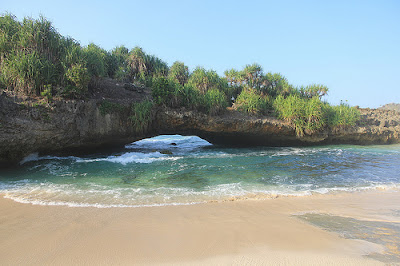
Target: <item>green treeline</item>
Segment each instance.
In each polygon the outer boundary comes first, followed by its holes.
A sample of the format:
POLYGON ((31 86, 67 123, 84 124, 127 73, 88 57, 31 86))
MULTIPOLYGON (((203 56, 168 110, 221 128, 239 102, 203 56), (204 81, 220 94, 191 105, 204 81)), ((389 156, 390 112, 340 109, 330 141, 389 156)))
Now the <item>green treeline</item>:
MULTIPOLYGON (((285 77, 278 73, 264 73, 262 67, 257 64, 246 65, 242 70, 228 69, 221 78, 215 71, 198 67, 191 72, 182 62, 177 61, 171 66, 157 57, 146 53, 139 47, 129 49, 123 46, 116 47, 111 51, 107 51, 94 44, 83 47, 72 38, 61 36, 48 20, 42 17, 38 19, 25 18, 20 23, 14 15, 7 14, 0 17, 0 87, 27 95, 43 96, 50 99, 54 96, 68 98, 84 98, 99 78, 107 77, 152 88, 153 103, 174 108, 184 107, 214 115, 219 113, 230 106, 239 111, 252 114, 273 114, 281 119, 289 121, 295 128, 298 135, 315 132, 327 127, 349 126, 354 125, 359 118, 359 111, 345 104, 331 106, 320 98, 328 93, 328 89, 325 85, 314 84, 303 87, 296 87, 290 84, 285 77)), ((139 105, 136 111, 141 120, 146 120, 141 115, 139 105)))

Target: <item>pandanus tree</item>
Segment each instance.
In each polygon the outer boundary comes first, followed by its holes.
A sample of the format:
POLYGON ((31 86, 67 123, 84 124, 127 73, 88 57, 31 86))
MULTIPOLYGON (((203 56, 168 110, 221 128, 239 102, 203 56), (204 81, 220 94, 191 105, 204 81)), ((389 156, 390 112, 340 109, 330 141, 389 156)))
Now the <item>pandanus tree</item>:
POLYGON ((328 87, 324 86, 326 85, 318 84, 312 84, 305 87, 300 87, 300 92, 303 97, 308 98, 312 98, 316 96, 320 98, 328 94, 328 87))
POLYGON ((5 15, 0 18, 0 45, 1 83, 6 87, 28 94, 38 94, 49 84, 54 85, 60 82, 63 71, 61 60, 63 51, 61 41, 63 38, 54 28, 51 23, 42 17, 36 20, 29 18, 25 18, 21 24, 12 15, 5 15))
POLYGON ((187 66, 185 66, 183 62, 177 61, 175 62, 174 62, 169 71, 169 75, 168 73, 169 78, 170 78, 178 82, 182 86, 187 83, 189 75, 189 70, 187 66))
POLYGON ((220 78, 216 72, 212 70, 208 70, 208 71, 201 67, 197 67, 190 76, 188 82, 191 85, 196 88, 203 94, 205 94, 208 90, 213 89, 219 89, 217 90, 223 89, 225 81, 220 78))
POLYGON ((4 63, 5 56, 11 52, 15 47, 18 40, 18 33, 21 27, 21 24, 17 21, 15 16, 8 14, 5 15, 0 17, 0 65, 3 61, 4 63))
POLYGON ((168 75, 168 71, 169 69, 167 64, 159 58, 155 56, 151 55, 147 55, 141 47, 136 47, 130 51, 127 59, 130 76, 131 80, 138 80, 146 84, 151 85, 151 77, 164 77, 168 75))
POLYGON ((154 77, 166 77, 168 74, 169 69, 167 63, 164 62, 164 61, 157 57, 153 55, 146 55, 146 63, 145 61, 147 71, 146 74, 146 75, 154 77))
POLYGON ((255 64, 247 65, 246 65, 242 72, 243 74, 244 80, 246 84, 249 88, 260 89, 260 88, 262 84, 263 71, 261 66, 257 64, 253 63, 255 64))
POLYGON ((107 51, 92 43, 83 49, 85 58, 86 58, 86 66, 90 74, 95 77, 104 77, 108 75, 107 57, 108 55, 107 51))
POLYGON ((228 84, 228 86, 233 87, 241 87, 243 84, 244 80, 245 80, 243 71, 238 71, 235 69, 231 69, 224 72, 226 80, 227 80, 228 84))
POLYGON ((129 49, 124 46, 119 46, 114 48, 111 52, 111 61, 113 62, 112 66, 114 66, 113 69, 113 73, 111 70, 110 76, 121 81, 127 81, 129 75, 128 70, 128 63, 129 49))
POLYGON ((119 66, 123 66, 127 64, 126 63, 129 53, 129 49, 122 45, 114 48, 111 53, 116 59, 118 63, 119 66))
POLYGON ((147 73, 146 56, 142 48, 138 47, 133 48, 129 53, 128 60, 128 64, 131 78, 134 79, 138 78, 141 74, 143 74, 147 73))
POLYGON ((244 84, 244 76, 243 71, 238 71, 235 69, 231 69, 224 72, 225 75, 225 79, 227 83, 227 93, 225 93, 229 96, 230 100, 232 96, 235 100, 237 97, 241 92, 243 88, 244 84))
POLYGON ((292 94, 295 90, 293 86, 289 84, 287 79, 279 73, 274 73, 268 72, 263 78, 263 82, 262 91, 273 97, 280 95, 286 96, 292 94))

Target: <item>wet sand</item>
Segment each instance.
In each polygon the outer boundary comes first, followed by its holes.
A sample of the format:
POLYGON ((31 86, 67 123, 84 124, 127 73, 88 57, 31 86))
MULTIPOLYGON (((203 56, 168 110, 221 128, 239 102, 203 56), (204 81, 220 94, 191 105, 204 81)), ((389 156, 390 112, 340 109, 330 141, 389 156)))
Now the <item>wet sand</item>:
POLYGON ((114 265, 152 264, 229 265, 302 265, 379 265, 383 263, 364 256, 370 253, 384 251, 384 247, 366 241, 341 238, 338 234, 316 227, 293 215, 308 212, 325 213, 370 221, 379 220, 398 222, 399 217, 391 215, 391 210, 398 210, 400 205, 400 192, 369 192, 272 199, 266 200, 250 200, 212 203, 184 206, 175 206, 136 208, 114 208, 102 209, 89 207, 39 206, 18 203, 0 196, 0 256, 2 265, 114 265))

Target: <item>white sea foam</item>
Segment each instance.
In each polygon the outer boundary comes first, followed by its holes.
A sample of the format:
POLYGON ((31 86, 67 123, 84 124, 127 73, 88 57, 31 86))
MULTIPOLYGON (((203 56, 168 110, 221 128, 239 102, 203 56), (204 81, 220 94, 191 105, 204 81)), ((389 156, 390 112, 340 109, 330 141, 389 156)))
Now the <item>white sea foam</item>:
POLYGON ((118 156, 114 155, 103 158, 81 158, 73 156, 41 156, 37 153, 33 153, 25 157, 24 159, 20 161, 20 165, 30 162, 45 160, 72 160, 79 163, 86 162, 96 162, 105 161, 124 164, 133 163, 151 163, 158 160, 178 160, 182 157, 176 156, 165 158, 166 156, 160 153, 161 150, 170 150, 179 155, 180 154, 203 147, 212 146, 210 143, 196 136, 166 135, 161 135, 159 136, 145 139, 126 145, 126 149, 144 149, 152 152, 128 152, 118 156), (157 150, 157 153, 152 151, 157 150))
POLYGON ((20 165, 22 165, 26 163, 31 162, 45 160, 75 160, 79 159, 79 157, 73 156, 48 156, 50 155, 44 156, 39 156, 39 154, 37 153, 32 153, 19 162, 20 165))
POLYGON ((54 205, 74 207, 95 207, 100 208, 123 207, 148 207, 174 205, 186 205, 202 203, 215 200, 220 201, 236 199, 254 199, 273 198, 281 196, 306 196, 314 194, 327 194, 341 192, 353 192, 378 189, 381 190, 396 190, 400 189, 400 184, 379 184, 361 187, 328 187, 316 188, 311 184, 296 185, 260 186, 237 183, 220 184, 207 187, 202 190, 196 190, 191 188, 179 187, 158 187, 154 188, 132 187, 111 187, 94 183, 87 182, 83 188, 75 184, 56 184, 49 182, 38 182, 34 183, 21 180, 21 181, 5 183, 1 184, 0 191, 5 197, 21 203, 28 203, 38 205, 54 205))
POLYGON ((128 152, 118 156, 109 156, 105 158, 84 159, 82 158, 77 159, 76 162, 81 163, 99 162, 104 161, 108 162, 119 163, 125 165, 129 163, 151 163, 157 160, 160 160, 161 158, 167 156, 158 152, 145 153, 139 152, 128 152))
POLYGON ((299 148, 297 147, 287 147, 289 148, 284 148, 280 149, 271 155, 271 157, 290 156, 305 156, 313 154, 321 153, 328 154, 338 155, 338 156, 342 155, 343 151, 343 150, 339 148, 323 147, 318 148, 312 147, 299 148))
POLYGON ((23 198, 10 196, 11 195, 7 195, 3 197, 9 199, 16 201, 15 202, 27 204, 47 206, 56 206, 79 207, 83 207, 106 208, 128 208, 151 207, 173 206, 186 205, 192 205, 199 204, 205 202, 199 202, 181 203, 177 202, 165 203, 143 204, 134 205, 120 204, 113 204, 91 203, 86 203, 72 202, 74 201, 69 202, 65 202, 61 201, 57 202, 52 201, 34 200, 28 200, 23 198))
POLYGON ((24 164, 24 163, 32 161, 36 161, 39 160, 39 154, 37 153, 31 153, 22 160, 20 161, 20 165, 24 164))
POLYGON ((208 142, 196 136, 167 135, 160 135, 160 136, 149 138, 134 142, 125 146, 126 148, 131 149, 135 149, 139 148, 144 149, 169 149, 186 150, 190 150, 213 145, 208 142))

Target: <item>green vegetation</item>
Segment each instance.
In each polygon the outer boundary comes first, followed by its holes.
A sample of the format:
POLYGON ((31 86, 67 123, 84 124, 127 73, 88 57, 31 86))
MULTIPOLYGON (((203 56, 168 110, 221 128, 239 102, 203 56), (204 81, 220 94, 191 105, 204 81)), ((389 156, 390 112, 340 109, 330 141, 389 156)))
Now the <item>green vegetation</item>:
POLYGON ((131 110, 131 114, 130 119, 134 128, 137 132, 143 132, 148 128, 149 124, 151 121, 151 115, 153 107, 153 102, 147 100, 142 102, 132 104, 131 110))
POLYGON ((180 84, 181 86, 185 85, 188 79, 189 75, 189 71, 188 67, 184 65, 184 63, 177 61, 175 62, 174 62, 169 71, 168 77, 174 80, 180 84))
POLYGON ((328 125, 332 127, 339 127, 354 126, 356 123, 360 118, 360 111, 355 108, 356 107, 351 107, 344 103, 342 103, 338 106, 332 106, 326 105, 327 111, 327 117, 328 125))
POLYGON ((204 95, 203 99, 204 103, 203 102, 206 112, 212 115, 214 115, 219 113, 227 107, 228 105, 225 94, 221 91, 217 89, 209 89, 204 95))
MULTIPOLYGON (((107 51, 92 43, 84 48, 72 38, 61 36, 48 20, 42 17, 38 19, 25 18, 20 23, 13 15, 7 14, 0 17, 0 87, 26 95, 43 96, 49 103, 54 97, 85 98, 101 77, 110 77, 121 81, 151 88, 154 104, 175 108, 185 108, 215 115, 224 111, 233 102, 232 108, 241 112, 264 115, 272 112, 278 117, 291 123, 299 136, 320 131, 327 127, 343 127, 355 125, 360 115, 358 110, 347 105, 331 106, 320 99, 328 93, 328 87, 319 84, 297 87, 291 85, 285 77, 278 73, 265 73, 259 64, 246 65, 242 70, 231 69, 224 72, 224 77, 220 77, 215 71, 197 67, 191 72, 183 62, 177 61, 170 67, 158 57, 147 54, 140 46, 129 49, 124 46, 115 47, 112 51, 107 51)), ((135 103, 131 109, 131 121, 138 131, 144 130, 147 126, 153 102, 135 103)), ((102 115, 124 109, 121 105, 105 101, 99 107, 102 115)))
MULTIPOLYGON (((83 98, 98 78, 105 77, 115 78, 125 82, 136 82, 150 87, 154 76, 168 76, 168 65, 160 59, 154 56, 145 54, 141 48, 136 47, 130 51, 122 45, 109 52, 92 43, 85 47, 81 47, 79 43, 71 38, 61 36, 47 19, 42 17, 38 19, 26 18, 21 22, 17 21, 15 16, 7 14, 0 17, 0 87, 15 91, 22 94, 39 96, 46 90, 46 86, 52 86, 51 96, 56 96, 72 98, 83 98)), ((48 90, 46 96, 50 95, 48 90)))
POLYGON ((272 101, 270 96, 266 95, 263 94, 254 89, 245 89, 247 90, 242 90, 242 91, 239 95, 236 100, 235 106, 237 110, 249 113, 260 113, 264 114, 269 110, 271 109, 272 105, 272 101))
POLYGON ((359 119, 360 113, 356 108, 343 104, 339 106, 330 106, 327 102, 322 102, 318 96, 315 96, 310 99, 302 97, 294 93, 286 98, 282 96, 277 97, 274 102, 274 106, 279 118, 286 120, 293 124, 298 136, 303 136, 305 131, 313 133, 323 129, 324 127, 328 126, 332 128, 337 127, 354 126, 359 119))

